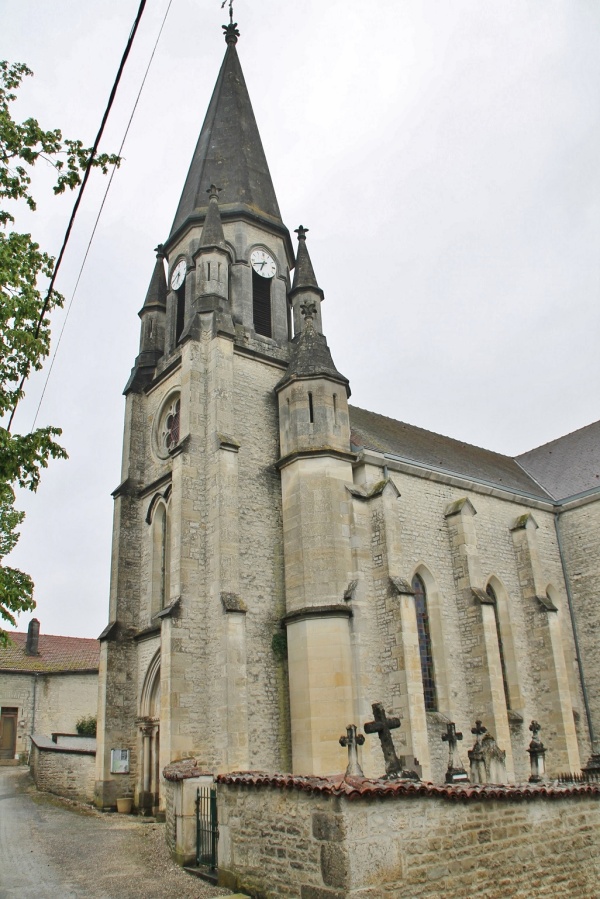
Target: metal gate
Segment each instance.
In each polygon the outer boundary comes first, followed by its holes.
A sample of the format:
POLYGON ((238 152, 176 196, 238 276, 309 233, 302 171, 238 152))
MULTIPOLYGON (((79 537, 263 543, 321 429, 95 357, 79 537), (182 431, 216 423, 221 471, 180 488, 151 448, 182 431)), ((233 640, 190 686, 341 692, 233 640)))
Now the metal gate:
POLYGON ((201 787, 197 788, 196 807, 197 836, 196 843, 196 865, 208 867, 211 872, 216 871, 217 863, 218 828, 217 811, 217 796, 215 787, 201 787))

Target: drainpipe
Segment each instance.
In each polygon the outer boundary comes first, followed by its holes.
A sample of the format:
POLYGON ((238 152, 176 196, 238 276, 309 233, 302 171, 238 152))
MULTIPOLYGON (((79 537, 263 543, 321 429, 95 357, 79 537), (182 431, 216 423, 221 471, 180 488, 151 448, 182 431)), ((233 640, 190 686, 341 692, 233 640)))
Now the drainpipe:
POLYGON ((580 648, 575 614, 569 576, 567 570, 561 537, 560 526, 560 520, 561 511, 554 512, 555 528, 557 537, 557 541, 567 596, 570 616, 575 645, 576 655, 586 714, 588 728, 592 749, 592 756, 597 755, 600 748, 596 744, 595 736, 584 671, 580 648))

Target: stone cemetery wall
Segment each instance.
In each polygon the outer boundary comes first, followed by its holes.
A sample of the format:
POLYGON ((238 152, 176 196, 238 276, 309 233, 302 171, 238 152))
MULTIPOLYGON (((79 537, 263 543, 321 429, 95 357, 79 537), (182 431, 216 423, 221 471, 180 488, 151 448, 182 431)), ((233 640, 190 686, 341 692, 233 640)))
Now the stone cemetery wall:
POLYGON ((33 779, 38 789, 47 791, 68 798, 92 803, 94 796, 95 774, 95 749, 73 749, 60 746, 44 736, 32 736, 31 741, 30 764, 33 779))
POLYGON ((597 899, 600 879, 600 785, 434 786, 430 784, 381 783, 362 779, 306 778, 244 774, 218 777, 220 884, 249 893, 256 899, 351 899, 435 899, 448 895, 456 899, 521 897, 597 899))

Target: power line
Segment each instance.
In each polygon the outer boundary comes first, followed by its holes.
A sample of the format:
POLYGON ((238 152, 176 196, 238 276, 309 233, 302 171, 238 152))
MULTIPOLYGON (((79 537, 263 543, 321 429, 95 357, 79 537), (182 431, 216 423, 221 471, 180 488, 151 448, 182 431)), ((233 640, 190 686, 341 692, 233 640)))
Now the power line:
MULTIPOLYGON (((35 428, 36 423, 62 339, 68 319, 97 229, 117 167, 116 165, 112 168, 107 185, 80 268, 76 281, 56 343, 32 425, 31 430, 35 428)), ((121 156, 151 65, 173 0, 169 0, 167 8, 160 28, 143 78, 117 154, 121 156)))
MULTIPOLYGON (((84 174, 71 215, 63 241, 60 252, 55 265, 34 334, 37 340, 44 319, 46 315, 54 285, 66 248, 83 193, 88 182, 93 160, 96 154, 110 111, 112 107, 125 65, 146 4, 146 0, 141 0, 121 61, 93 147, 85 169, 84 174)), ((7 429, 10 433, 11 427, 19 400, 17 395, 9 420, 7 429)), ((20 382, 18 392, 20 393, 29 373, 29 365, 20 382)))

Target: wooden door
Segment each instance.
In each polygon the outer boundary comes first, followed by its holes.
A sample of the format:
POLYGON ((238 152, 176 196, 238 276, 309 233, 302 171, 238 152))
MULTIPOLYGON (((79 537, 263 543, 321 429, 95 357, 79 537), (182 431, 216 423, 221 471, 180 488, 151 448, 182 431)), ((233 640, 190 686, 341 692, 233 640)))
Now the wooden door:
POLYGON ((0 759, 13 759, 15 755, 17 727, 17 720, 18 708, 3 707, 1 711, 0 718, 0 759))

